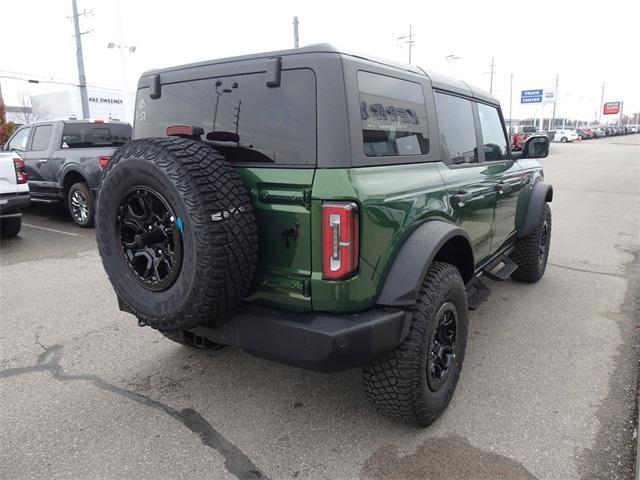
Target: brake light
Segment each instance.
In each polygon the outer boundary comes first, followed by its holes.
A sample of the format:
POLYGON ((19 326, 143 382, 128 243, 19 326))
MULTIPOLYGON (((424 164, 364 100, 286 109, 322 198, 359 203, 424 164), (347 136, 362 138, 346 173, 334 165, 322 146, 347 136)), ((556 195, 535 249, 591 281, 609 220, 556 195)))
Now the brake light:
POLYGON ((25 164, 23 159, 19 158, 15 158, 13 159, 16 178, 17 184, 24 184, 28 182, 28 175, 25 168, 25 164))
POLYGON ((325 202, 322 206, 322 242, 323 264, 323 278, 330 280, 343 279, 357 271, 359 260, 359 221, 357 204, 350 202, 325 202))
POLYGON ((192 126, 175 125, 177 126, 173 126, 167 127, 166 132, 166 136, 185 136, 190 137, 194 135, 194 130, 192 126))
POLYGON ((105 169, 108 165, 110 161, 111 157, 109 156, 100 156, 99 159, 99 164, 101 168, 105 169))
POLYGON ((93 123, 96 124, 103 124, 105 123, 104 120, 94 120, 93 123))

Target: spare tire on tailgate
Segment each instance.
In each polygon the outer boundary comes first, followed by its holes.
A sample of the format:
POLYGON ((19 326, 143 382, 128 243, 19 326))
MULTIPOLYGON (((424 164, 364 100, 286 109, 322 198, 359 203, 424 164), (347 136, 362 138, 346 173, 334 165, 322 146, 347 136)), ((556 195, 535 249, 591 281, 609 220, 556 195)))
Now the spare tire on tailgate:
POLYGON ((239 304, 250 288, 256 265, 258 248, 257 227, 249 194, 237 173, 221 154, 205 143, 181 138, 152 138, 131 141, 115 152, 101 181, 96 214, 97 243, 103 264, 123 310, 133 313, 143 323, 163 331, 184 330, 200 325, 221 323, 228 312, 239 304))

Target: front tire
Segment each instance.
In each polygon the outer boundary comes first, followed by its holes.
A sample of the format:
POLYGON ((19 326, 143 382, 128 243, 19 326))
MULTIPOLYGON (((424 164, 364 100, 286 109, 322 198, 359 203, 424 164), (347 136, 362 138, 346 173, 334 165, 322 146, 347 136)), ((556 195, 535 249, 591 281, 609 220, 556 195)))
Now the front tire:
POLYGON ((72 219, 77 225, 83 228, 90 228, 94 226, 95 206, 95 201, 86 183, 82 182, 77 182, 70 187, 67 198, 68 209, 72 219))
POLYGON ((450 264, 434 262, 429 269, 421 286, 417 303, 412 308, 412 318, 409 331, 403 342, 393 351, 381 359, 364 367, 363 374, 365 388, 368 398, 382 414, 416 426, 426 427, 435 421, 447 407, 454 393, 462 367, 466 348, 468 325, 468 308, 465 286, 458 270, 450 264))
POLYGON ((568 139, 566 137, 562 137, 561 140, 562 143, 567 143, 568 139))
POLYGON ((0 219, 0 238, 9 238, 14 237, 18 235, 21 229, 22 221, 22 217, 11 217, 7 218, 0 219))
POLYGON ((543 209, 539 222, 535 230, 528 236, 517 240, 515 249, 511 257, 518 266, 511 276, 514 280, 529 283, 535 283, 544 275, 546 268, 549 252, 551 233, 551 211, 548 203, 545 203, 543 209))

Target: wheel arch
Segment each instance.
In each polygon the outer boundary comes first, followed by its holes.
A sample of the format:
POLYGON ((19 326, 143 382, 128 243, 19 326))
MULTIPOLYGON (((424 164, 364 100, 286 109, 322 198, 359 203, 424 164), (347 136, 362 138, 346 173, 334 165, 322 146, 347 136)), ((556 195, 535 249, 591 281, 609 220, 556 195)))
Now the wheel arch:
POLYGON ((529 195, 528 204, 525 210, 521 210, 520 218, 517 219, 518 238, 522 238, 528 236, 534 231, 537 225, 545 203, 553 201, 553 189, 552 185, 539 181, 534 184, 529 195))
POLYGON ((462 229, 452 224, 439 220, 432 220, 424 223, 414 230, 399 249, 388 272, 382 289, 378 297, 377 303, 381 305, 396 306, 405 306, 414 304, 417 300, 419 290, 428 269, 434 261, 440 261, 451 264, 457 267, 465 283, 473 277, 475 269, 475 263, 473 251, 469 235, 462 229))
POLYGON ((80 182, 88 183, 86 176, 81 172, 80 168, 72 166, 66 169, 62 174, 61 179, 62 177, 61 185, 64 201, 66 203, 70 188, 74 184, 80 182))

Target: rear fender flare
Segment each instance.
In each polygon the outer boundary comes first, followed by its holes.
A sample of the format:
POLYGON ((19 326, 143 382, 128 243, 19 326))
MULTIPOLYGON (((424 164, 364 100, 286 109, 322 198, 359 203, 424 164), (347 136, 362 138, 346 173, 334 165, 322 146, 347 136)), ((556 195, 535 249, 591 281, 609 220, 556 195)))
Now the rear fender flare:
POLYGON ((473 274, 474 268, 473 252, 469 235, 462 229, 452 224, 438 220, 426 221, 412 232, 400 248, 388 272, 382 289, 377 301, 379 305, 396 306, 408 306, 416 303, 420 287, 428 269, 444 245, 452 239, 457 239, 464 244, 469 253, 465 273, 461 272, 465 281, 468 281, 473 274))

